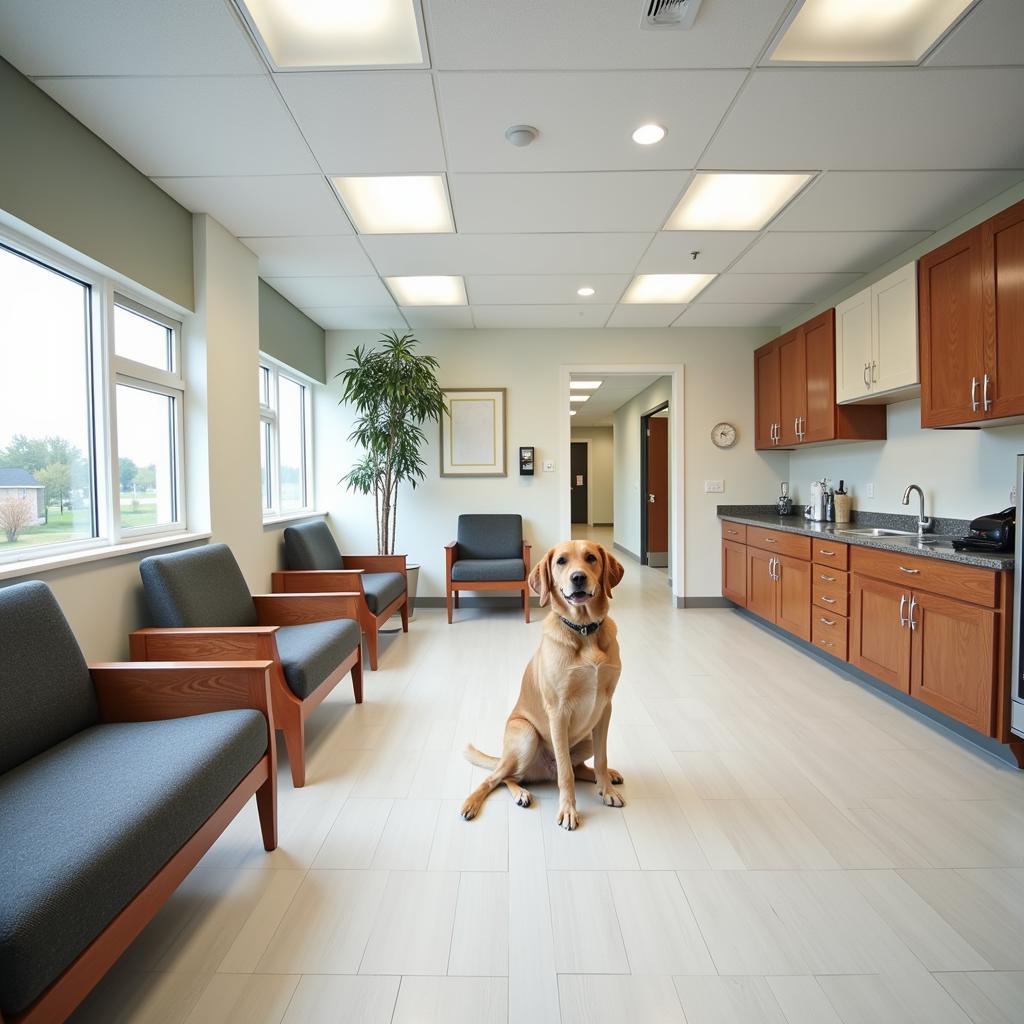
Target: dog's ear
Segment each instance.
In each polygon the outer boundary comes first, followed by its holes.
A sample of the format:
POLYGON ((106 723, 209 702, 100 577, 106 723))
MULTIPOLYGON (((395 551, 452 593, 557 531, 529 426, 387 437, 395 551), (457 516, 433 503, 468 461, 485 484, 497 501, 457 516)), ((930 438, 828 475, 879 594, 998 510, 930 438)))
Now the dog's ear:
POLYGON ((550 598, 551 581, 550 560, 550 549, 531 571, 528 582, 531 589, 539 595, 539 602, 541 606, 548 605, 550 598))
POLYGON ((602 547, 602 551, 604 562, 604 567, 602 575, 602 584, 605 596, 611 598, 611 591, 621 580, 624 573, 624 569, 620 562, 612 556, 608 550, 602 547))

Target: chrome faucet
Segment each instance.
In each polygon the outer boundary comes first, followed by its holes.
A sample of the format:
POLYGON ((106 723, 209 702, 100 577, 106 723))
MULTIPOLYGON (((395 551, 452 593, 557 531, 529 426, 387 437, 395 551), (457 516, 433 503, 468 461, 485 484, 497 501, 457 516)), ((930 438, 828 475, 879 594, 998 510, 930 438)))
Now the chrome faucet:
POLYGON ((902 499, 902 505, 909 505, 911 492, 916 491, 919 497, 920 505, 918 521, 918 534, 921 535, 933 529, 933 523, 932 519, 924 515, 924 495, 920 486, 912 483, 905 490, 902 499))

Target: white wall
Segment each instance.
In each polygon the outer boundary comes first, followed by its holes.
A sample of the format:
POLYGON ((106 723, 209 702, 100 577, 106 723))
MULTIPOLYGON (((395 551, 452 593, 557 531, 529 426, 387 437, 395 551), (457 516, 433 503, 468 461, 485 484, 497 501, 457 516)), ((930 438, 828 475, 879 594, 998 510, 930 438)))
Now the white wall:
POLYGON ((589 427, 571 428, 571 441, 588 441, 589 475, 588 483, 590 524, 599 523, 612 523, 614 514, 614 467, 613 428, 609 426, 601 427, 589 427))
MULTIPOLYGON (((789 459, 784 454, 753 452, 753 349, 773 335, 764 329, 569 329, 420 331, 421 350, 438 357, 442 387, 508 387, 508 453, 515 453, 519 445, 536 445, 537 476, 521 479, 512 463, 507 479, 439 479, 436 424, 427 428, 427 479, 415 490, 403 490, 399 506, 398 549, 423 564, 419 592, 432 597, 443 594, 443 544, 453 539, 459 512, 522 512, 528 537, 538 554, 559 540, 559 474, 542 472, 543 459, 559 460, 558 440, 564 404, 559 398, 559 374, 562 364, 616 364, 625 372, 637 364, 685 363, 685 416, 686 554, 684 583, 686 596, 717 596, 720 592, 719 545, 707 541, 718 536, 716 503, 772 502, 789 459), (723 453, 711 445, 710 428, 721 419, 737 424, 740 439, 735 448, 723 453), (703 495, 703 479, 708 476, 726 479, 725 494, 703 495)), ((330 512, 332 525, 348 551, 373 550, 373 502, 349 493, 337 482, 353 463, 350 411, 337 405, 337 382, 316 398, 318 502, 330 512)), ((374 343, 375 332, 333 331, 327 335, 328 382, 345 366, 346 355, 358 344, 374 343)))

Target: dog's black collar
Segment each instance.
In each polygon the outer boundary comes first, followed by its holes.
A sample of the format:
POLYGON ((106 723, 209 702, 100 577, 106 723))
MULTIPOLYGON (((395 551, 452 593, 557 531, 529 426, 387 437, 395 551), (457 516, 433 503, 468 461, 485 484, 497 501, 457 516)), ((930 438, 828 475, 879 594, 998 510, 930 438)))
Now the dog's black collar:
POLYGON ((563 616, 559 616, 560 621, 575 632, 582 636, 589 636, 596 632, 602 624, 604 620, 583 624, 577 624, 563 616))

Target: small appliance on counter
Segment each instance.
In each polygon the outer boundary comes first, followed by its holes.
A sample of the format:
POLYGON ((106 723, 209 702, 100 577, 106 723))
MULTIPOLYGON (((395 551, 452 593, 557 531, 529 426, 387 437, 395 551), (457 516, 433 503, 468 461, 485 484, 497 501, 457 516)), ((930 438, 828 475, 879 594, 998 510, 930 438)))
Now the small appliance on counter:
POLYGON ((971 523, 968 535, 962 538, 954 539, 952 543, 955 550, 962 551, 991 552, 1010 552, 1014 551, 1016 508, 1010 507, 1002 511, 974 519, 971 523))
POLYGON ((805 518, 814 522, 824 522, 834 517, 834 508, 831 518, 829 514, 831 489, 827 479, 813 481, 810 486, 811 500, 805 512, 805 518))
POLYGON ((780 495, 777 501, 776 508, 777 514, 781 517, 791 515, 793 510, 793 503, 788 491, 789 491, 788 482, 784 481, 780 483, 780 495))

